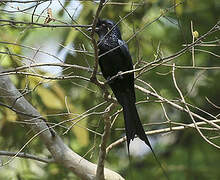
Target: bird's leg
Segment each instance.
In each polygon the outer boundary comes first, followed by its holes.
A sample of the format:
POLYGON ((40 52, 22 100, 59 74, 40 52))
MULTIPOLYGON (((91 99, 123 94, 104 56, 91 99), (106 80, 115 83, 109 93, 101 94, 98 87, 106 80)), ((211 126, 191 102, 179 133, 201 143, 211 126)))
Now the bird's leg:
POLYGON ((119 79, 123 79, 123 75, 121 74, 124 72, 120 71, 117 73, 117 75, 119 79))
POLYGON ((124 72, 120 71, 116 74, 116 75, 112 77, 108 76, 107 79, 106 79, 108 84, 112 84, 116 78, 121 79, 123 79, 123 75, 121 74, 124 72))

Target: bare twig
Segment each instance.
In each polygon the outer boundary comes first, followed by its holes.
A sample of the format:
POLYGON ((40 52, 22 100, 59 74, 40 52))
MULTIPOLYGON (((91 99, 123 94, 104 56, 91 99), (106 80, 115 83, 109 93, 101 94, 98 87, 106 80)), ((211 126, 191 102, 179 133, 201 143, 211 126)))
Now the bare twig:
MULTIPOLYGON (((149 63, 142 67, 132 70, 126 71, 111 77, 106 83, 122 75, 140 71, 140 73, 135 77, 137 78, 142 75, 142 74, 147 72, 163 64, 171 61, 177 58, 182 55, 191 48, 196 45, 200 43, 200 41, 204 39, 209 35, 217 31, 218 29, 217 27, 219 26, 220 22, 219 20, 210 30, 195 40, 194 43, 189 44, 188 46, 184 48, 172 55, 167 57, 161 58, 156 59, 156 60, 149 63), (151 65, 155 65, 153 67, 149 68, 148 67, 153 66, 151 65), (146 68, 148 68, 147 71, 146 68)), ((115 47, 117 48, 111 49, 111 51, 112 51, 119 47, 115 47)), ((103 53, 102 56, 104 55, 103 53)), ((108 51, 107 53, 109 53, 108 51)))
MULTIPOLYGON (((150 95, 159 99, 163 102, 165 102, 175 108, 181 111, 188 113, 187 109, 186 109, 183 107, 159 95, 144 88, 139 86, 135 85, 136 88, 144 93, 147 93, 145 94, 150 95)), ((195 113, 191 112, 192 115, 196 118, 200 119, 202 121, 207 122, 205 123, 209 124, 218 129, 220 129, 220 126, 211 121, 210 121, 195 113)))
POLYGON ((192 113, 189 108, 185 101, 184 97, 181 91, 178 86, 176 81, 174 72, 175 70, 175 66, 174 64, 172 74, 173 80, 175 87, 177 90, 182 100, 182 101, 184 104, 187 111, 187 112, 192 120, 194 124, 195 127, 199 133, 202 138, 207 142, 213 146, 219 149, 220 149, 220 146, 217 145, 212 142, 206 138, 198 127, 198 125, 197 125, 195 120, 192 114, 192 113))
MULTIPOLYGON (((195 67, 195 53, 194 46, 192 46, 192 66, 195 67)), ((191 29, 192 41, 192 45, 194 43, 195 39, 193 26, 193 22, 191 20, 191 29)))
POLYGON ((16 74, 24 75, 33 76, 45 79, 56 80, 60 80, 75 79, 80 79, 86 81, 90 81, 90 79, 82 76, 76 76, 78 75, 74 76, 75 75, 71 76, 72 75, 68 76, 50 76, 38 74, 36 73, 22 72, 16 71, 18 72, 14 71, 16 72, 2 73, 0 73, 0 76, 2 76, 16 74))
POLYGON ((22 66, 12 69, 3 71, 2 73, 1 71, 1 75, 9 75, 8 73, 18 72, 19 71, 32 68, 35 67, 50 66, 57 66, 61 67, 70 68, 81 70, 88 71, 88 72, 92 72, 92 69, 86 67, 73 64, 59 63, 33 63, 33 64, 22 66))
POLYGON ((206 97, 204 98, 214 107, 218 109, 220 109, 220 106, 218 106, 215 104, 210 100, 206 97))
MULTIPOLYGON (((195 124, 193 123, 189 124, 184 124, 180 126, 174 126, 166 128, 155 130, 153 130, 145 132, 147 136, 148 135, 151 135, 165 133, 179 131, 184 130, 189 128, 193 128, 196 129, 195 124)), ((118 140, 111 144, 107 147, 106 151, 108 154, 110 150, 116 146, 117 146, 122 143, 126 141, 126 137, 125 137, 118 139, 118 140)), ((205 125, 208 123, 204 122, 196 122, 197 128, 200 125, 205 125)), ((210 122, 215 123, 220 123, 220 119, 216 120, 210 120, 210 122)), ((214 129, 217 130, 219 129, 214 129)), ((173 125, 173 122, 172 123, 173 125)))
POLYGON ((45 163, 52 163, 56 161, 53 159, 49 159, 41 157, 40 157, 30 154, 23 152, 18 153, 5 151, 0 151, 0 156, 12 156, 12 157, 14 156, 23 158, 30 159, 45 163))
MULTIPOLYGON (((77 24, 79 25, 69 24, 48 24, 38 23, 30 22, 18 21, 6 19, 0 19, 0 22, 10 23, 10 24, 14 26, 14 25, 19 24, 30 25, 44 27, 60 28, 71 28, 69 27, 76 28, 87 28, 92 26, 90 25, 81 25, 77 24)), ((3 23, 2 25, 4 25, 3 23)), ((7 23, 6 25, 8 25, 7 23)))

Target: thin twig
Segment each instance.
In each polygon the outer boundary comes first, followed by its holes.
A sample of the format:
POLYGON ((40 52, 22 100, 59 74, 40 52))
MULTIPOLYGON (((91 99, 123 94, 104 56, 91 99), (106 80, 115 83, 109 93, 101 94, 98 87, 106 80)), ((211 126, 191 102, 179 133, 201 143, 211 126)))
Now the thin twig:
MULTIPOLYGON (((192 66, 195 67, 195 53, 194 46, 192 46, 192 66)), ((192 40, 192 44, 194 44, 195 39, 193 26, 193 22, 191 20, 191 30, 192 40)))
POLYGON ((175 77, 175 72, 174 74, 175 68, 175 63, 173 67, 172 74, 173 80, 175 87, 177 90, 182 100, 182 101, 184 104, 187 111, 187 112, 192 120, 196 129, 199 133, 202 138, 207 142, 213 146, 219 149, 220 149, 220 146, 217 145, 212 142, 206 138, 198 127, 198 125, 197 125, 195 120, 192 114, 192 113, 186 103, 183 95, 177 84, 175 77))
MULTIPOLYGON (((194 129, 196 128, 194 123, 190 123, 192 124, 186 124, 179 126, 172 126, 172 129, 171 127, 155 130, 149 131, 149 129, 146 133, 145 131, 146 135, 153 135, 158 134, 171 132, 184 130, 190 128, 194 128, 194 129)), ((113 143, 108 146, 106 150, 106 153, 110 153, 109 152, 113 147, 117 146, 122 143, 126 141, 126 137, 124 135, 124 137, 119 139, 113 143)), ((205 125, 208 123, 204 122, 196 122, 197 127, 199 125, 205 125)), ((220 119, 216 120, 213 120, 209 122, 216 123, 220 123, 220 119)))
POLYGON ((17 72, 22 70, 29 69, 35 67, 50 66, 54 66, 63 67, 68 68, 66 67, 80 70, 89 71, 87 72, 91 72, 94 70, 83 66, 73 64, 59 63, 33 63, 35 64, 26 65, 14 68, 14 69, 5 70, 1 72, 1 75, 8 75, 7 73, 17 72))
POLYGON ((4 22, 9 23, 12 25, 20 24, 29 25, 44 27, 60 28, 71 28, 69 27, 75 28, 79 28, 77 27, 83 28, 87 28, 92 26, 90 25, 81 25, 77 24, 79 25, 69 24, 46 24, 38 23, 30 22, 18 21, 6 19, 0 19, 0 22, 4 22))
MULTIPOLYGON (((215 32, 220 23, 220 21, 218 21, 209 31, 204 34, 194 41, 195 42, 188 45, 188 46, 184 48, 172 55, 167 57, 161 58, 156 59, 156 60, 149 63, 142 67, 136 69, 123 72, 120 73, 114 76, 112 76, 108 81, 104 82, 107 83, 112 80, 120 76, 131 73, 137 72, 141 71, 140 72, 136 77, 137 78, 142 75, 142 74, 147 72, 165 63, 167 63, 181 56, 182 55, 191 48, 197 44, 200 43, 201 40, 206 38, 209 35, 215 32), (153 67, 149 68, 148 67, 153 66, 151 65, 155 65, 153 67), (147 71, 146 68, 148 68, 147 71)), ((119 47, 114 48, 107 52, 108 53, 116 49, 121 46, 117 46, 119 47)), ((103 56, 104 54, 100 55, 103 56)))
POLYGON ((53 159, 49 159, 41 157, 40 157, 30 154, 23 152, 18 153, 18 154, 14 152, 2 151, 0 151, 0 156, 10 156, 12 157, 16 155, 16 157, 27 158, 25 159, 30 159, 45 163, 52 163, 56 161, 53 159))
MULTIPOLYGON (((136 88, 144 93, 147 93, 145 94, 150 95, 159 99, 163 102, 165 102, 175 108, 179 110, 187 113, 187 109, 186 109, 183 107, 179 105, 174 103, 175 102, 170 101, 167 99, 159 95, 144 88, 140 86, 135 85, 135 89, 136 88)), ((202 121, 206 122, 206 123, 211 125, 216 128, 220 130, 220 126, 211 121, 210 121, 195 113, 191 112, 192 115, 196 118, 200 119, 202 121)))

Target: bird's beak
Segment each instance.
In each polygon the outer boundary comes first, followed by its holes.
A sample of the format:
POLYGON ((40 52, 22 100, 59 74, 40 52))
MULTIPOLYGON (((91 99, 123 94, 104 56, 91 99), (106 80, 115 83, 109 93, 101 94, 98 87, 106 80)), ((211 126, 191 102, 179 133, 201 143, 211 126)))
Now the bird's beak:
MULTIPOLYGON (((87 31, 91 32, 92 31, 92 27, 90 27, 86 29, 87 31)), ((96 32, 100 29, 96 27, 95 29, 95 33, 96 32)))

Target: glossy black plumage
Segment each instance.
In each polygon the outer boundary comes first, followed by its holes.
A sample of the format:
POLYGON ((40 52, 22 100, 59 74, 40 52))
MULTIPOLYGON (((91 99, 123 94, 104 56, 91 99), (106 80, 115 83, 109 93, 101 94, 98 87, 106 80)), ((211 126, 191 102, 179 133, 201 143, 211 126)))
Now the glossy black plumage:
POLYGON ((128 71, 133 69, 132 59, 130 54, 126 43, 122 40, 120 31, 117 25, 113 22, 109 20, 101 20, 99 19, 96 26, 95 30, 99 37, 98 45, 99 51, 99 64, 103 75, 106 80, 108 80, 108 83, 118 101, 123 108, 123 113, 124 117, 126 134, 127 140, 128 154, 129 152, 129 147, 130 141, 134 139, 135 135, 136 135, 147 144, 150 148, 155 158, 162 170, 167 179, 169 178, 153 150, 153 149, 146 135, 140 120, 135 104, 136 100, 134 86, 134 73, 132 73, 121 75, 119 74, 122 72, 128 71), (117 78, 111 79, 111 78, 117 74, 117 78))
MULTIPOLYGON (((109 80, 111 77, 123 72, 133 69, 132 59, 129 52, 128 48, 125 42, 122 40, 120 31, 117 25, 113 22, 109 20, 100 20, 99 18, 96 28, 96 32, 99 37, 98 45, 99 51, 99 64, 103 75, 106 80, 109 80)), ((128 150, 129 152, 129 148, 130 140, 133 140, 136 135, 148 145, 152 149, 152 148, 145 133, 138 114, 135 104, 136 100, 134 88, 134 73, 130 73, 119 76, 112 80, 108 82, 114 94, 118 101, 123 107, 123 112, 125 123, 128 150)))

